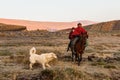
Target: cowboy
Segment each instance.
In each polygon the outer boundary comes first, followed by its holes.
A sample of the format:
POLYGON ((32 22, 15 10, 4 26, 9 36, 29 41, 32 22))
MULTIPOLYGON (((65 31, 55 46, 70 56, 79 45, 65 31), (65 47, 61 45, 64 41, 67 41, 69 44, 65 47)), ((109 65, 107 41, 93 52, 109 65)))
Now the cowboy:
POLYGON ((71 44, 71 40, 73 39, 72 33, 73 33, 75 28, 73 26, 69 34, 69 39, 70 41, 68 45, 67 51, 69 51, 69 48, 71 44))
MULTIPOLYGON (((70 41, 70 45, 68 46, 72 45, 74 47, 75 42, 78 40, 80 35, 87 34, 87 31, 83 28, 81 23, 78 23, 77 25, 77 29, 76 27, 72 33, 70 32, 69 36, 71 37, 68 39, 72 39, 70 41)), ((87 41, 85 45, 86 47, 87 45, 87 41)), ((69 50, 68 48, 67 52, 69 50)), ((87 37, 88 39, 88 34, 87 37)))

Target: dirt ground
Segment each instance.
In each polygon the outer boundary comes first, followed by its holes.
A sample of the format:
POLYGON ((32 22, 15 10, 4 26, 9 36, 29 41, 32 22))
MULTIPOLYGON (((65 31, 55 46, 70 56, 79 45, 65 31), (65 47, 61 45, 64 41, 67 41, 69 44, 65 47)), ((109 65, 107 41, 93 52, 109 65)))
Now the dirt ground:
POLYGON ((59 78, 55 77, 54 78, 53 80, 66 80, 64 79, 73 80, 120 80, 120 33, 94 33, 90 32, 89 35, 89 40, 88 38, 89 45, 87 46, 83 55, 83 59, 79 67, 77 64, 77 63, 72 62, 71 59, 71 51, 67 52, 67 45, 69 42, 68 36, 68 32, 64 31, 65 32, 56 32, 36 31, 29 31, 31 32, 26 31, 24 32, 0 32, 0 80, 15 80, 16 77, 25 77, 26 76, 30 77, 22 80, 46 80, 44 79, 30 79, 31 76, 38 74, 43 70, 41 66, 41 65, 36 64, 35 66, 34 64, 34 70, 29 70, 29 60, 28 62, 29 56, 29 51, 33 46, 36 47, 37 51, 37 55, 38 54, 49 52, 53 52, 57 54, 58 58, 58 59, 50 63, 52 67, 50 68, 48 68, 48 70, 57 71, 62 71, 61 75, 56 73, 57 76, 61 76, 59 78), (102 58, 101 54, 107 54, 114 55, 108 59, 110 60, 108 60, 102 58), (92 55, 93 54, 97 54, 97 58, 95 58, 91 61, 88 60, 88 56, 92 55), (71 70, 75 70, 76 74, 71 72, 68 73, 65 71, 69 69, 71 70), (63 73, 66 76, 62 77, 63 73), (73 77, 68 77, 71 75, 73 77), (79 75, 81 76, 78 77, 78 74, 79 75), (80 73, 81 71, 81 75, 80 73))

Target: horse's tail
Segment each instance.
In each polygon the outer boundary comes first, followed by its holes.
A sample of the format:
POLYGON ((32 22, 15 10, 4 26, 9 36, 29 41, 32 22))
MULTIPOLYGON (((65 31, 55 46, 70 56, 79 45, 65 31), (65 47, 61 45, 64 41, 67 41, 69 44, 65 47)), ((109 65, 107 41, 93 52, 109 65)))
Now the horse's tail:
POLYGON ((36 53, 36 49, 37 48, 33 47, 30 49, 30 55, 35 54, 36 53))

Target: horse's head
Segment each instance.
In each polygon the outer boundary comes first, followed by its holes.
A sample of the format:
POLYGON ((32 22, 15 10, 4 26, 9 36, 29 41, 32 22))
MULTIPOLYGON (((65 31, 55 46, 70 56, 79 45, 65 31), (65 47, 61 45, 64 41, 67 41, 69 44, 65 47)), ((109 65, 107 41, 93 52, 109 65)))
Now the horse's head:
POLYGON ((85 45, 86 44, 86 40, 88 37, 87 33, 83 33, 85 34, 81 34, 79 37, 79 40, 81 44, 81 45, 85 45))
POLYGON ((79 36, 82 40, 83 39, 89 38, 88 37, 87 33, 83 33, 79 36))
POLYGON ((83 33, 82 36, 84 38, 88 38, 88 37, 87 33, 83 33))

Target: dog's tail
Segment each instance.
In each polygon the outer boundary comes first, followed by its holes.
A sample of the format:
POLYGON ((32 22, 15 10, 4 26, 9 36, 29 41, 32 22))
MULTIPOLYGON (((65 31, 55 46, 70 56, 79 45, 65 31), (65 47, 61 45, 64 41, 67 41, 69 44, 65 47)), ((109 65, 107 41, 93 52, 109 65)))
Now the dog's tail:
POLYGON ((35 54, 36 53, 36 49, 37 48, 33 47, 30 49, 30 55, 35 54))

